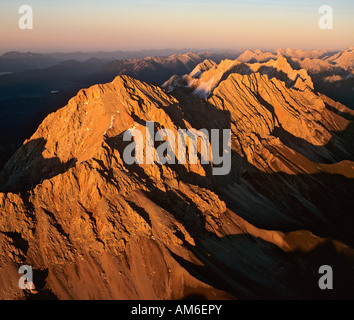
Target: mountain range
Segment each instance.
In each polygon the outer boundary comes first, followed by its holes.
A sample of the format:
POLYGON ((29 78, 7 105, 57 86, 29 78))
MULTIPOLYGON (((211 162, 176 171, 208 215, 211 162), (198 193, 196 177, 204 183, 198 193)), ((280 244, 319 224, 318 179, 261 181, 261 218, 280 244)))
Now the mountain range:
POLYGON ((312 299, 353 298, 354 273, 353 202, 351 198, 354 191, 354 111, 343 103, 352 98, 353 47, 339 52, 279 50, 273 52, 247 51, 235 58, 190 53, 161 57, 114 61, 79 79, 106 79, 104 84, 96 84, 78 91, 65 106, 46 116, 37 129, 8 160, 0 174, 0 269, 0 299, 186 299, 195 297, 210 299, 312 299), (168 129, 176 134, 179 129, 231 130, 231 172, 223 177, 212 175, 214 164, 125 164, 123 153, 128 143, 122 138, 127 130, 138 129, 144 134, 148 121, 154 121, 156 129, 168 129), (18 267, 25 264, 34 267, 35 291, 18 290, 18 267), (330 265, 335 271, 335 290, 322 291, 318 286, 321 265, 330 265))

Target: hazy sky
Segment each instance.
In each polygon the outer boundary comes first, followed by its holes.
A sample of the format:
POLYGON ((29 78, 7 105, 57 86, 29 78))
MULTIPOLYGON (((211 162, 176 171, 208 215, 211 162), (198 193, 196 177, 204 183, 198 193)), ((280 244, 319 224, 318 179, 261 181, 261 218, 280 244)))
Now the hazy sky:
POLYGON ((0 0, 0 53, 11 50, 32 51, 76 51, 157 49, 168 48, 187 48, 206 49, 210 48, 251 49, 301 48, 306 49, 322 48, 327 49, 335 49, 354 46, 354 0, 329 0, 321 1, 313 0, 277 1, 267 0, 263 1, 253 0, 244 1, 224 0, 125 0, 63 0, 59 1, 45 0, 10 0, 0 0), (18 10, 22 4, 32 5, 34 15, 33 30, 20 30, 18 26, 19 15, 18 10), (322 4, 332 5, 334 12, 334 30, 321 30, 318 26, 320 15, 318 11, 322 4))

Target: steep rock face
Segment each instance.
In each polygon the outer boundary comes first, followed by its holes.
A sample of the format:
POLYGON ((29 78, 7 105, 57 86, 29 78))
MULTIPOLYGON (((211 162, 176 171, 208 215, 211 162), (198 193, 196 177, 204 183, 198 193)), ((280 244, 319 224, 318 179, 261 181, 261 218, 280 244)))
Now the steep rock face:
POLYGON ((191 76, 198 84, 196 88, 177 86, 170 94, 157 86, 149 85, 126 76, 119 76, 113 82, 82 90, 63 108, 47 117, 35 133, 8 162, 0 176, 0 241, 1 298, 116 299, 178 299, 194 295, 210 298, 276 298, 351 297, 353 293, 346 288, 354 283, 351 273, 354 254, 352 248, 353 205, 351 198, 354 177, 351 110, 312 90, 310 77, 303 71, 295 71, 282 59, 253 66, 230 60, 217 65, 207 63, 191 76), (212 176, 212 164, 126 164, 122 155, 128 142, 122 141, 125 130, 139 129, 146 141, 146 121, 155 121, 155 129, 166 128, 177 134, 177 129, 232 129, 232 171, 226 176, 212 176), (318 267, 324 264, 331 264, 341 270, 338 280, 338 290, 334 293, 325 293, 318 289, 318 267), (33 265, 37 294, 19 291, 17 268, 24 264, 33 265), (201 86, 208 89, 207 99, 201 99, 194 91, 201 86))
POLYGON ((209 59, 206 59, 206 60, 196 66, 190 74, 191 77, 195 78, 199 78, 201 75, 201 74, 210 69, 217 66, 217 64, 213 61, 209 59))

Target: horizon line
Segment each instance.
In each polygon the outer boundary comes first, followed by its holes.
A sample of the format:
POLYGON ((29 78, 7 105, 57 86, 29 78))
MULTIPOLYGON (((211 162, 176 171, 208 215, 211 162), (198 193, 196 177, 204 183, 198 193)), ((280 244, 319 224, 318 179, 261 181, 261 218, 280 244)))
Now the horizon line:
POLYGON ((47 54, 67 54, 80 53, 84 54, 93 53, 112 53, 119 52, 126 53, 152 51, 177 51, 185 53, 189 53, 213 51, 217 52, 228 51, 235 52, 254 51, 258 50, 262 52, 273 52, 277 50, 283 50, 285 51, 289 49, 291 50, 312 51, 329 51, 345 50, 354 48, 354 46, 346 46, 342 47, 328 48, 320 47, 322 48, 316 47, 312 48, 290 47, 265 48, 255 47, 231 48, 190 48, 186 47, 182 48, 152 48, 130 49, 116 49, 98 50, 90 49, 84 50, 80 49, 74 50, 28 50, 14 49, 4 50, 0 49, 0 55, 13 52, 22 53, 47 54))

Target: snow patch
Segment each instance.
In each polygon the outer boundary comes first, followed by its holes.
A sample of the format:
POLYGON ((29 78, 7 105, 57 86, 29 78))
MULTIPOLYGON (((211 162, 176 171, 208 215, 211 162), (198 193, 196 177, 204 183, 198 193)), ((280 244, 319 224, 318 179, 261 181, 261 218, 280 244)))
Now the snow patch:
POLYGON ((201 98, 206 99, 208 98, 214 88, 215 87, 214 82, 215 77, 213 77, 207 82, 202 83, 194 90, 193 95, 194 95, 201 98))

